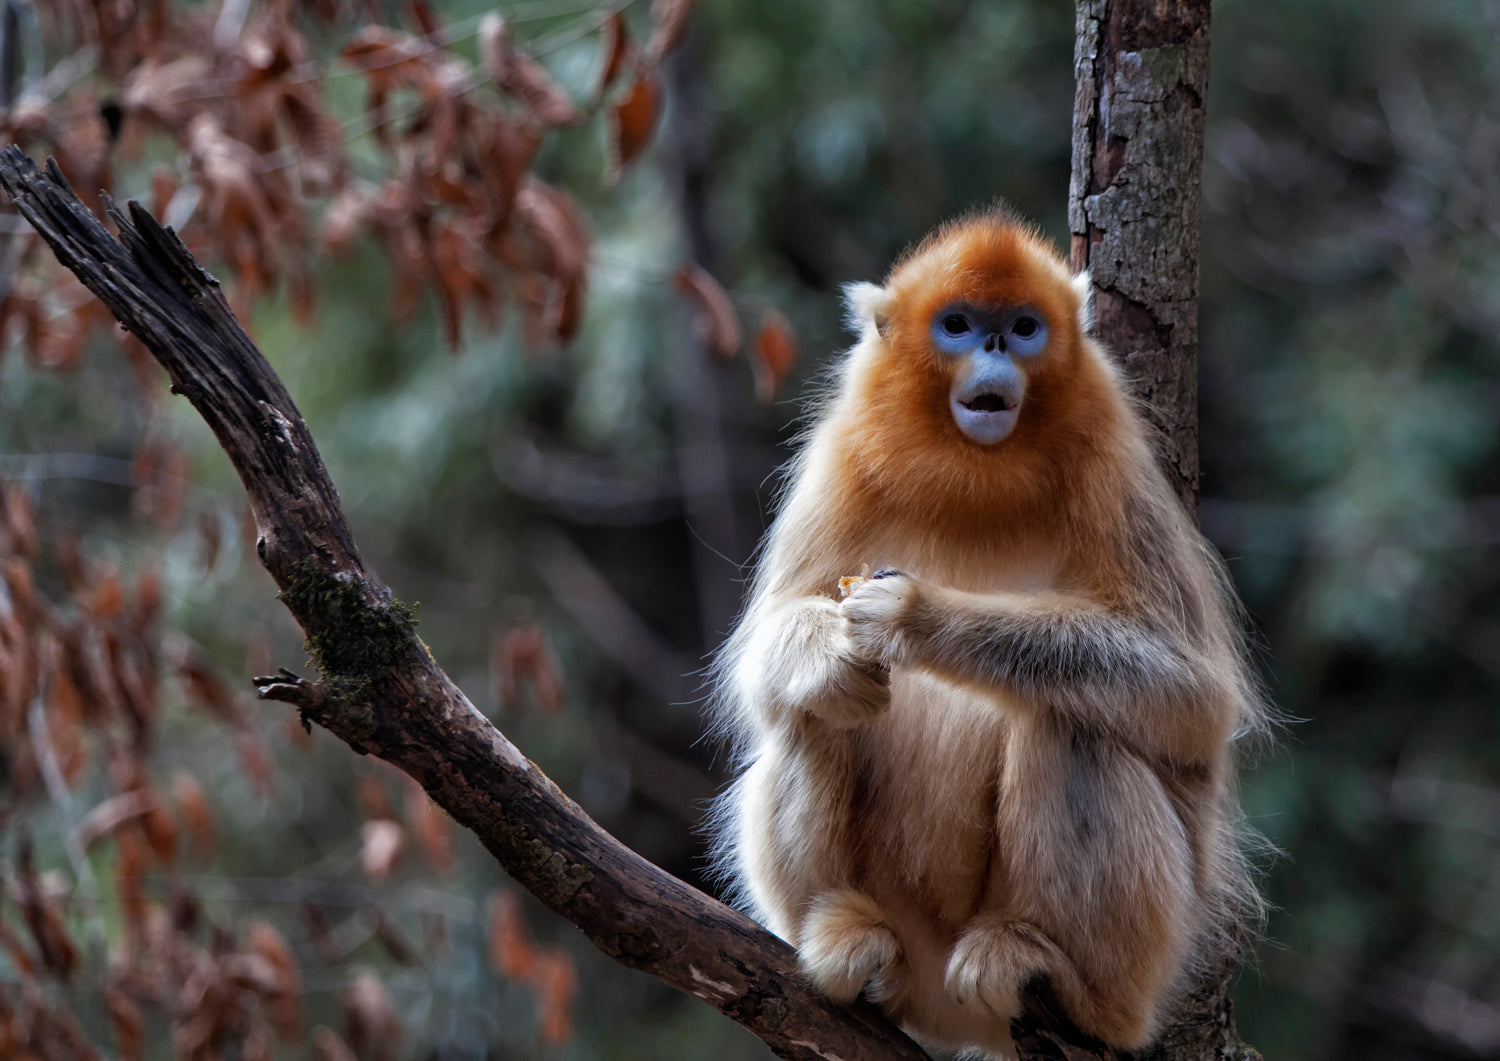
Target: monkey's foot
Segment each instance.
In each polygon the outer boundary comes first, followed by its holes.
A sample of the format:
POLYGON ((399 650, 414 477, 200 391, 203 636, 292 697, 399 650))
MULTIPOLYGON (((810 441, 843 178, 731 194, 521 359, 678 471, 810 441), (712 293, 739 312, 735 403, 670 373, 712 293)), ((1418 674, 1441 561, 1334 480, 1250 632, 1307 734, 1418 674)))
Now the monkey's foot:
POLYGON ((1028 980, 1039 974, 1048 974, 1061 991, 1081 984, 1076 968, 1051 938, 1029 923, 986 914, 971 921, 953 949, 945 973, 945 989, 960 1005, 984 1007, 1001 1020, 1012 1020, 1021 1013, 1020 990, 1028 980))
POLYGON ((853 889, 821 894, 813 901, 803 925, 799 949, 800 964, 811 981, 824 994, 837 1002, 850 1003, 869 985, 868 997, 877 1002, 890 1002, 905 989, 900 947, 875 900, 853 889))

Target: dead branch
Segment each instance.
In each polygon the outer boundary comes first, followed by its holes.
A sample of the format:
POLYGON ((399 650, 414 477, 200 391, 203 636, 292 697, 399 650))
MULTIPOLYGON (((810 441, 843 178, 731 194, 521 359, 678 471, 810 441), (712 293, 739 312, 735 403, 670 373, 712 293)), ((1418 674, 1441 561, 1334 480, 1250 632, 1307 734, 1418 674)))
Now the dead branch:
POLYGON ((608 955, 712 1004, 762 1038, 781 1058, 918 1059, 926 1056, 870 1006, 840 1007, 818 996, 799 978, 793 949, 750 920, 640 858, 597 825, 513 746, 464 696, 417 637, 408 612, 361 559, 312 437, 281 381, 236 321, 214 278, 194 261, 177 237, 137 204, 108 209, 121 234, 117 242, 79 201, 50 160, 44 174, 14 145, 0 154, 0 183, 54 252, 150 350, 209 425, 240 476, 256 519, 259 558, 281 588, 281 597, 303 628, 320 677, 314 684, 286 672, 258 680, 262 697, 296 703, 306 722, 320 724, 359 752, 377 755, 409 774, 458 822, 472 831, 515 879, 580 928, 608 955))

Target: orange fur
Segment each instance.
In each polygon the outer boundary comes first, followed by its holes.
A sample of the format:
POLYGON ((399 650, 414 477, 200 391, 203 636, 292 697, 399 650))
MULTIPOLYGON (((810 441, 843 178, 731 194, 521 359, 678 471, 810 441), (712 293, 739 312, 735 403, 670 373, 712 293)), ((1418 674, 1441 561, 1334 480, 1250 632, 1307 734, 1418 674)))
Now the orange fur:
POLYGON ((1060 258, 1033 232, 996 212, 945 225, 902 259, 882 286, 850 291, 861 335, 796 460, 742 620, 716 663, 718 716, 734 734, 746 769, 719 808, 723 860, 751 911, 800 949, 807 974, 835 998, 865 990, 920 1038, 1006 1053, 1023 983, 1045 974, 1082 1028, 1131 1049, 1155 1035, 1198 957, 1218 955, 1252 892, 1235 846, 1230 739, 1262 719, 1223 575, 1154 464, 1141 423, 1104 352, 1086 335, 1088 311, 1060 258), (962 432, 948 403, 956 356, 934 345, 934 321, 955 304, 1029 308, 1047 325, 1045 349, 1019 361, 1026 381, 1014 428, 999 442, 980 445, 962 432), (853 584, 840 603, 839 580, 868 566, 897 572, 853 584))

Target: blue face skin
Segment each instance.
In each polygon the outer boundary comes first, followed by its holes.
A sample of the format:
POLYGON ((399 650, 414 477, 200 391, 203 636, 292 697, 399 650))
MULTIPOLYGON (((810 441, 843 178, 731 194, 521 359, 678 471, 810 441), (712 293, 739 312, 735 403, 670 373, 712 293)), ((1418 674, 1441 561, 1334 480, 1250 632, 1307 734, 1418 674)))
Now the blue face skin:
POLYGON ((981 445, 994 445, 1005 439, 1014 429, 1024 395, 1026 379, 1018 364, 1043 352, 1047 341, 1047 326, 1040 314, 1030 307, 983 307, 958 303, 939 310, 932 319, 931 332, 936 348, 956 362, 949 400, 951 412, 958 427, 968 437, 981 445))

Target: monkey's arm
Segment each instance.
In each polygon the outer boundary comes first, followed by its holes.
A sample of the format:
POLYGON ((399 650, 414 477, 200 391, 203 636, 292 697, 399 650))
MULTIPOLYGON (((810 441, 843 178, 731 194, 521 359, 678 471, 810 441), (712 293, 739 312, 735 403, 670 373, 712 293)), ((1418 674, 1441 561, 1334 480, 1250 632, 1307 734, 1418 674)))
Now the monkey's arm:
POLYGON ((939 587, 896 572, 859 584, 841 607, 857 653, 888 664, 924 667, 961 683, 1006 689, 1024 709, 1056 711, 1070 724, 1113 732, 1175 758, 1195 759, 1218 746, 1230 711, 1228 686, 1218 679, 1207 659, 1162 624, 1107 609, 1082 597, 1065 594, 973 593, 939 587))
POLYGON ((870 721, 889 706, 889 671, 883 664, 857 652, 838 604, 827 597, 810 596, 755 603, 734 635, 722 665, 728 679, 726 691, 740 722, 756 727, 781 724, 810 715, 840 726, 854 726, 870 721))

